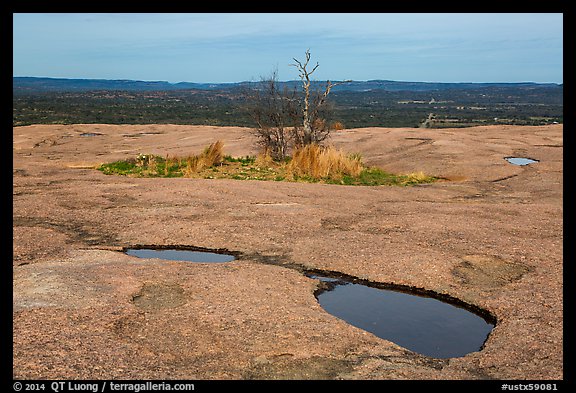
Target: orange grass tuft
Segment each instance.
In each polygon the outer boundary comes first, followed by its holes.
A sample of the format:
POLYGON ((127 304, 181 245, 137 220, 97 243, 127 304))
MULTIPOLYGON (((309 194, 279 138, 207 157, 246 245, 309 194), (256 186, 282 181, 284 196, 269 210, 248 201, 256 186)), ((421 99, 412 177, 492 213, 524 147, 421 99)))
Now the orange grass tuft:
POLYGON ((345 175, 354 176, 358 176, 364 168, 361 159, 360 155, 348 155, 341 150, 336 149, 332 146, 327 147, 323 147, 316 144, 311 144, 299 148, 294 151, 291 161, 287 166, 287 170, 294 175, 303 176, 309 176, 315 179, 329 178, 340 178, 345 175))
POLYGON ((190 177, 194 174, 220 163, 222 163, 224 158, 223 149, 224 143, 220 140, 219 140, 206 147, 200 155, 191 155, 185 158, 186 162, 186 166, 182 174, 186 177, 190 177))

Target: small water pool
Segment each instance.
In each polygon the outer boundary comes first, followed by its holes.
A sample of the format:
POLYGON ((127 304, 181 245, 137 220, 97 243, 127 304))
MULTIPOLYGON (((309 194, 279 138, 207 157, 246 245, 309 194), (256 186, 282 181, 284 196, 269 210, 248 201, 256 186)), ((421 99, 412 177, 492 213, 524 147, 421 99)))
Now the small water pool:
POLYGON ((525 166, 523 165, 528 165, 530 164, 539 162, 538 160, 522 157, 505 157, 506 160, 510 163, 514 165, 525 166))
POLYGON ((196 249, 190 250, 186 249, 140 248, 129 248, 124 251, 127 255, 134 256, 140 258, 155 258, 167 260, 202 263, 222 263, 229 262, 235 259, 235 256, 224 252, 205 251, 196 249))
POLYGON ((319 279, 324 282, 325 288, 317 293, 318 302, 327 312, 355 326, 370 332, 381 338, 391 341, 403 347, 424 355, 437 358, 446 358, 459 357, 480 350, 495 325, 482 317, 468 310, 434 298, 397 291, 372 287, 343 279, 312 275, 308 277, 319 279))

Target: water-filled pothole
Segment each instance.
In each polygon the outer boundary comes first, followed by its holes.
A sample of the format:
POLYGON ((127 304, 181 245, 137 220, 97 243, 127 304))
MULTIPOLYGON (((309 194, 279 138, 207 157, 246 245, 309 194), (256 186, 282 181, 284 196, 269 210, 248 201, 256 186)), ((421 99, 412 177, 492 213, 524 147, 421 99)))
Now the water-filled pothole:
POLYGON ((85 137, 90 137, 103 135, 101 133, 91 132, 83 132, 85 133, 81 133, 80 136, 85 137))
MULTIPOLYGON (((321 284, 315 295, 321 307, 331 314, 351 324, 417 353, 436 358, 447 358, 458 357, 481 350, 496 322, 495 317, 483 310, 453 298, 428 291, 414 289, 397 285, 370 282, 335 272, 309 270, 301 265, 279 263, 274 259, 261 258, 261 263, 277 265, 297 270, 309 277, 320 280, 321 284)), ((229 262, 243 255, 239 253, 225 249, 208 249, 190 246, 139 246, 123 249, 124 253, 141 258, 153 258, 189 262, 229 262)))
POLYGON ((418 295, 405 291, 385 289, 367 285, 351 278, 335 278, 312 274, 307 276, 323 281, 321 288, 316 294, 319 304, 329 313, 357 327, 370 332, 379 337, 393 342, 403 347, 424 355, 437 358, 461 357, 469 353, 481 350, 495 323, 494 318, 488 315, 483 317, 464 308, 429 296, 418 295))
POLYGON ((178 261, 202 263, 222 263, 229 262, 235 259, 235 255, 231 254, 228 250, 217 249, 217 250, 194 247, 183 248, 183 247, 174 248, 158 247, 143 247, 127 248, 123 250, 125 254, 141 258, 153 258, 178 261))
POLYGON ((514 165, 524 166, 532 163, 536 163, 540 161, 524 157, 505 157, 506 160, 510 163, 514 165))

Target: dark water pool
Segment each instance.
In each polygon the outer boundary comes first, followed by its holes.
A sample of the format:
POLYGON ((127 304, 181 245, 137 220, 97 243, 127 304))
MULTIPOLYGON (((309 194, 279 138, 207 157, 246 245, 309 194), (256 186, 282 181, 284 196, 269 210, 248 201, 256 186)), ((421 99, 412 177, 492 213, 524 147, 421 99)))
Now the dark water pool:
POLYGON ((191 250, 139 248, 137 249, 126 249, 125 254, 141 258, 155 258, 167 260, 171 260, 202 263, 220 263, 229 262, 235 259, 235 256, 229 254, 203 251, 191 250))
POLYGON ((461 357, 471 352, 480 351, 494 325, 478 315, 463 308, 433 298, 385 289, 381 289, 344 280, 314 275, 308 276, 329 283, 328 288, 317 294, 317 298, 321 306, 329 313, 344 320, 352 325, 370 332, 381 338, 391 341, 403 347, 427 356, 439 358, 461 357))
POLYGON ((516 165, 522 166, 527 165, 533 163, 539 162, 538 160, 522 157, 506 157, 505 159, 510 163, 516 165))

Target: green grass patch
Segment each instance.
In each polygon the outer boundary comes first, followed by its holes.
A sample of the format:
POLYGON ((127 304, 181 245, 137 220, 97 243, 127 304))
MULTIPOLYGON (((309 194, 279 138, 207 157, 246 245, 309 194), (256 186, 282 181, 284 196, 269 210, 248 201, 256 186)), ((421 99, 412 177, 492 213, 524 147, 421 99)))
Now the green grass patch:
MULTIPOLYGON (((437 178, 425 175, 421 172, 401 175, 389 173, 379 168, 373 167, 365 167, 361 164, 359 155, 348 155, 354 165, 354 170, 349 171, 341 169, 335 172, 317 171, 315 157, 306 157, 305 167, 315 168, 308 172, 301 167, 295 168, 296 163, 289 159, 281 162, 273 161, 269 157, 261 155, 257 156, 233 157, 221 154, 222 144, 218 142, 211 145, 198 155, 192 155, 185 157, 172 157, 147 154, 140 154, 136 157, 104 164, 96 168, 108 175, 119 175, 133 177, 180 177, 210 179, 222 179, 301 182, 334 184, 358 186, 408 186, 418 184, 435 182, 437 178)), ((340 162, 346 157, 339 153, 334 162, 340 162)))

